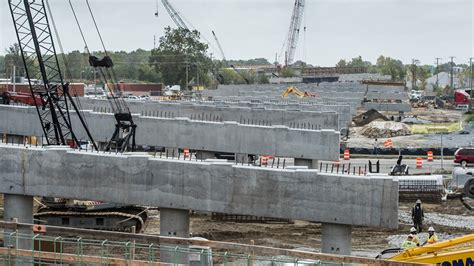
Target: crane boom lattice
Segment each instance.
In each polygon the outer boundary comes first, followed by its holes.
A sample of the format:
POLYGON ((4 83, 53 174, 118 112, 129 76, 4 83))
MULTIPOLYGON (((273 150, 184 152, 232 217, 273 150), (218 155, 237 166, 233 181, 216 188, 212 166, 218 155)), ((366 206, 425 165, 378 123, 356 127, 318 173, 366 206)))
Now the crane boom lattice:
POLYGON ((26 76, 28 80, 31 94, 33 99, 43 99, 39 101, 33 101, 37 111, 41 124, 47 145, 67 145, 67 140, 71 139, 77 144, 78 142, 71 127, 71 121, 69 113, 69 104, 73 107, 82 123, 92 142, 92 138, 82 117, 69 93, 69 83, 64 82, 54 43, 49 24, 47 12, 44 0, 40 1, 30 0, 8 0, 9 5, 25 69, 26 76))
POLYGON ((179 12, 167 1, 169 0, 162 0, 162 3, 168 13, 172 19, 179 28, 183 28, 189 30, 188 26, 186 24, 182 18, 180 17, 179 12))
POLYGON ((285 55, 285 65, 289 65, 289 64, 293 63, 294 58, 298 40, 300 29, 304 11, 305 4, 305 0, 295 0, 295 2, 292 15, 289 29, 286 42, 287 44, 285 55))

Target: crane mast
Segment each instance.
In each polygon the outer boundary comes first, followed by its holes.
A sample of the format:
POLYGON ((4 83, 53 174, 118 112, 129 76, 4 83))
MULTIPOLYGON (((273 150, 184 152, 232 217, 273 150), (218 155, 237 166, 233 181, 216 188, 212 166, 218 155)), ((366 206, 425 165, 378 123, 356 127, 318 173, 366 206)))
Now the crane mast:
POLYGON ((304 11, 305 0, 295 0, 295 2, 292 15, 289 29, 286 42, 287 45, 285 53, 285 65, 287 66, 293 62, 297 45, 300 29, 304 11))
POLYGON ((41 100, 37 101, 33 101, 37 111, 47 145, 68 145, 67 141, 72 139, 78 146, 79 142, 74 133, 71 124, 69 109, 72 108, 80 119, 81 123, 94 147, 97 149, 96 145, 82 116, 69 92, 69 83, 64 82, 53 39, 50 27, 44 0, 40 1, 30 0, 9 0, 8 2, 19 45, 32 98, 41 100), (33 80, 39 80, 40 82, 33 82, 33 80))
POLYGON ((189 30, 188 26, 186 24, 180 16, 178 11, 167 1, 169 0, 162 0, 162 3, 168 13, 172 19, 179 28, 181 28, 189 30))

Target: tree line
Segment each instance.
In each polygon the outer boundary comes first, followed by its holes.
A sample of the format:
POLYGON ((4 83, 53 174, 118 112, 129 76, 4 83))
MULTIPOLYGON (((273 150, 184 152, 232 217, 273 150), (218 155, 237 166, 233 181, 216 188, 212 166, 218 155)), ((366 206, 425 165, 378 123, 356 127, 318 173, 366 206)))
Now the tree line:
MULTIPOLYGON (((247 60, 231 60, 225 61, 211 58, 208 54, 208 45, 200 41, 200 34, 197 30, 192 31, 185 29, 174 29, 167 27, 164 35, 160 37, 158 47, 151 50, 138 49, 130 52, 122 51, 108 52, 114 63, 114 70, 118 79, 125 82, 148 82, 153 83, 160 82, 170 85, 180 84, 182 87, 196 85, 212 86, 218 83, 225 84, 268 83, 268 73, 258 72, 252 66, 266 65, 271 66, 270 62, 264 58, 258 58, 247 60), (229 66, 241 66, 250 68, 235 70, 229 66)), ((415 61, 409 64, 405 64, 400 60, 382 55, 377 58, 375 65, 359 56, 348 60, 342 59, 334 66, 339 67, 367 67, 369 73, 377 73, 390 76, 392 80, 403 81, 409 80, 414 81, 419 80, 423 84, 428 77, 442 71, 449 71, 452 67, 451 62, 445 63, 436 68, 432 65, 421 65, 415 61)), ((87 53, 76 50, 63 55, 59 53, 58 58, 62 67, 67 66, 71 77, 65 76, 68 81, 93 82, 95 70, 89 66, 87 53)), ((17 76, 24 76, 25 72, 18 44, 13 44, 5 51, 5 55, 0 55, 0 78, 11 77, 13 64, 15 65, 17 76)), ((281 68, 280 72, 276 74, 282 77, 291 77, 297 75, 295 69, 308 67, 312 66, 298 60, 296 63, 288 68, 281 68)), ((469 65, 457 65, 464 68, 462 75, 469 76, 469 65)), ((104 56, 104 52, 91 52, 95 56, 100 57, 104 56)), ((101 78, 96 74, 96 81, 101 78)))

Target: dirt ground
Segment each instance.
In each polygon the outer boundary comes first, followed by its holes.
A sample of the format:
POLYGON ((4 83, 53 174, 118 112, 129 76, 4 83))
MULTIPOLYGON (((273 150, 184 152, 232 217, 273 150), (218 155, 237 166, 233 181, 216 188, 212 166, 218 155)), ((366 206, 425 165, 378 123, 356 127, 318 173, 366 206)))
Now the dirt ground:
MULTIPOLYGON (((462 111, 456 110, 449 110, 429 108, 413 108, 412 112, 404 114, 408 117, 413 116, 417 116, 419 119, 431 121, 433 123, 444 123, 459 122, 463 117, 462 111)), ((441 147, 441 140, 439 134, 416 134, 414 135, 391 137, 395 147, 398 148, 418 148, 441 147)), ((451 147, 471 146, 474 142, 474 130, 467 128, 465 129, 471 133, 466 135, 462 135, 456 132, 445 135, 443 141, 444 148, 451 147)), ((362 127, 351 127, 350 132, 349 139, 347 143, 349 147, 368 148, 373 148, 375 141, 374 139, 366 137, 360 134, 362 127)), ((398 117, 398 114, 393 112, 382 112, 382 114, 388 117, 398 117)), ((383 141, 390 137, 388 135, 387 138, 379 138, 377 144, 379 148, 383 147, 383 141)), ((358 114, 363 112, 359 111, 358 114)))
MULTIPOLYGON (((289 249, 305 247, 319 251, 321 247, 321 224, 302 221, 296 221, 292 224, 277 224, 241 223, 212 221, 210 216, 202 214, 196 214, 191 217, 191 231, 194 236, 199 236, 211 240, 242 243, 249 244, 252 239, 256 245, 261 245, 289 249)), ((399 223, 399 229, 386 229, 362 227, 354 227, 352 238, 353 251, 354 255, 367 256, 374 256, 384 249, 397 246, 401 243, 412 225, 404 221, 403 216, 399 223)), ((469 213, 456 199, 440 204, 425 204, 424 209, 427 214, 453 215, 454 225, 446 226, 443 219, 438 223, 437 219, 432 219, 424 227, 426 231, 429 226, 434 226, 437 230, 441 239, 445 239, 474 232, 474 212, 469 213), (468 228, 462 227, 462 224, 455 224, 459 217, 465 217, 468 228)), ((151 211, 145 233, 159 234, 159 211, 151 211)), ((411 209, 412 203, 400 203, 400 213, 408 213, 411 209)), ((421 240, 427 237, 422 234, 421 240)))

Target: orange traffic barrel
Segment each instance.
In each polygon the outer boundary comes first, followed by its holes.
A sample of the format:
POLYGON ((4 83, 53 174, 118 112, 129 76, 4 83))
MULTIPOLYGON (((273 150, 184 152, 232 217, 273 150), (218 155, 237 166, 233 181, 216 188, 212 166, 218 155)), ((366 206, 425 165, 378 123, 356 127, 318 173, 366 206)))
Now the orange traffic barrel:
POLYGON ((190 154, 190 150, 187 148, 185 148, 184 151, 184 158, 189 158, 190 154))
POLYGON ((416 160, 416 168, 422 168, 423 163, 423 159, 421 157, 417 157, 416 160))
POLYGON ((345 151, 344 149, 344 160, 350 160, 350 152, 347 148, 345 151))
POLYGON ((268 164, 269 156, 263 155, 261 157, 261 165, 266 165, 268 164))
POLYGON ((384 147, 387 148, 393 148, 393 143, 391 139, 388 139, 384 141, 384 147))
POLYGON ((428 151, 427 154, 427 161, 431 161, 429 162, 433 161, 433 152, 432 151, 428 151))

